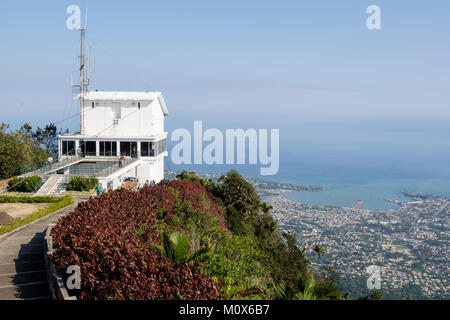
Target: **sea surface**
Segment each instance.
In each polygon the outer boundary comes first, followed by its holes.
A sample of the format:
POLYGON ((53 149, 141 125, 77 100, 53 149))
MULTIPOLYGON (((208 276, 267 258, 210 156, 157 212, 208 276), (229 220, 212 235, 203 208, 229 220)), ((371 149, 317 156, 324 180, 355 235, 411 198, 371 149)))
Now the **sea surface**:
MULTIPOLYGON (((224 173, 234 168, 244 176, 273 181, 306 186, 320 186, 324 189, 318 192, 306 191, 285 192, 285 197, 294 201, 316 205, 322 205, 344 207, 355 207, 357 201, 362 201, 363 208, 385 210, 398 208, 395 204, 391 203, 385 200, 411 201, 411 198, 404 196, 401 192, 408 192, 424 194, 431 194, 450 198, 450 177, 431 177, 426 174, 400 174, 388 170, 378 171, 346 168, 331 170, 328 166, 326 172, 323 167, 309 167, 308 173, 293 166, 282 169, 279 174, 272 176, 260 176, 257 168, 253 168, 246 166, 229 167, 225 166, 192 166, 184 169, 205 173, 224 173)), ((182 168, 171 165, 172 169, 181 170, 182 168)))
MULTIPOLYGON (((380 209, 384 210, 396 208, 398 206, 385 200, 387 199, 405 201, 411 201, 411 199, 403 195, 402 191, 425 194, 433 194, 450 198, 450 179, 375 179, 360 183, 346 183, 342 184, 334 183, 327 183, 321 184, 325 190, 317 192, 301 191, 288 192, 284 194, 286 198, 294 201, 316 205, 324 205, 344 207, 354 207, 357 201, 361 200, 363 204, 363 208, 370 209, 380 209)), ((300 180, 298 184, 302 184, 300 180)))

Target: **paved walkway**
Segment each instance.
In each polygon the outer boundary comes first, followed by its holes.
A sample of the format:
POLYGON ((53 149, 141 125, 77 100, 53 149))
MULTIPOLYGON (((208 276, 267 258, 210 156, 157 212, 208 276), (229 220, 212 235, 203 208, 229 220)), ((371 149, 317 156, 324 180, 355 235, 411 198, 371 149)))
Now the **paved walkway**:
POLYGON ((4 238, 0 239, 0 300, 42 300, 51 299, 49 288, 46 275, 44 259, 44 240, 46 228, 48 224, 57 222, 60 218, 73 210, 79 202, 89 199, 89 196, 74 196, 75 203, 37 220, 18 231, 4 238))

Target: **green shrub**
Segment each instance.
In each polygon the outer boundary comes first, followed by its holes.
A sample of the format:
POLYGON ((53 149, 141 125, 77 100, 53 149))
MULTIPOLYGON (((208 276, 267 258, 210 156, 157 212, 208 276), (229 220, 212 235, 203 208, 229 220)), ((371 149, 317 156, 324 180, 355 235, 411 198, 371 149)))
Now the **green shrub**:
POLYGON ((226 231, 220 227, 219 219, 210 214, 199 211, 195 211, 189 201, 177 201, 173 209, 174 218, 173 222, 179 225, 188 232, 190 239, 201 247, 208 247, 212 249, 224 242, 228 236, 226 231))
POLYGON ((36 192, 40 186, 42 182, 42 178, 38 176, 32 176, 30 177, 17 177, 10 181, 8 185, 8 189, 9 191, 18 192, 25 192, 29 193, 32 192, 36 192))
POLYGON ((61 201, 62 197, 48 196, 0 196, 0 203, 55 203, 61 201))
POLYGON ((73 176, 69 182, 67 190, 70 191, 89 191, 93 189, 97 186, 98 182, 98 179, 94 176, 89 177, 77 176, 73 176))
MULTIPOLYGON (((284 283, 287 291, 293 293, 300 292, 298 275, 306 276, 308 269, 308 262, 303 255, 302 251, 298 248, 296 238, 291 234, 281 233, 277 228, 276 222, 270 213, 270 206, 264 204, 261 200, 253 186, 234 170, 233 170, 220 178, 216 184, 210 181, 204 181, 193 173, 183 172, 177 179, 198 181, 208 189, 219 200, 215 201, 225 208, 227 225, 234 237, 213 251, 206 266, 206 271, 222 280, 231 279, 225 286, 222 292, 226 297, 233 298, 241 296, 239 292, 258 282, 257 286, 261 288, 269 288, 273 291, 273 283, 284 283)), ((182 221, 178 221, 183 228, 192 234, 192 230, 186 229, 182 221)), ((201 221, 188 225, 204 225, 201 221)), ((196 214, 191 212, 187 216, 192 217, 196 214)), ((276 292, 272 292, 270 296, 275 296, 276 292)))
POLYGON ((246 236, 233 236, 220 246, 215 249, 214 253, 210 254, 204 268, 205 273, 214 275, 220 279, 232 279, 228 286, 239 287, 243 289, 257 285, 259 286, 264 285, 266 275, 260 261, 267 259, 264 252, 259 249, 256 241, 246 236))
POLYGON ((156 215, 158 219, 163 219, 167 216, 168 212, 168 210, 164 207, 162 208, 158 211, 157 215, 156 215))

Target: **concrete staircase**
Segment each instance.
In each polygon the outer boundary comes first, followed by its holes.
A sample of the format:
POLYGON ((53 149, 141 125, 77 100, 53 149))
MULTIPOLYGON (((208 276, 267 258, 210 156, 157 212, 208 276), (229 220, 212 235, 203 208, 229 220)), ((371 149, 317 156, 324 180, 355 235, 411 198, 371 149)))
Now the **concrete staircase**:
POLYGON ((0 300, 51 300, 51 296, 45 268, 44 255, 44 240, 46 229, 48 224, 55 223, 63 216, 72 211, 80 201, 88 200, 89 196, 81 196, 79 197, 74 197, 75 203, 56 212, 41 218, 27 225, 0 237, 0 300))
POLYGON ((36 196, 55 195, 62 195, 62 194, 67 186, 66 180, 66 176, 60 175, 50 175, 49 177, 44 183, 41 187, 36 193, 36 196))
POLYGON ((64 194, 64 192, 67 188, 68 183, 70 179, 70 177, 68 176, 61 176, 56 182, 50 190, 48 194, 49 195, 59 196, 64 194))
POLYGON ((68 213, 75 208, 75 204, 60 210, 50 215, 37 220, 11 235, 7 235, 6 238, 0 238, 0 300, 50 300, 51 296, 47 279, 44 260, 44 239, 46 227, 49 224, 55 222, 61 217, 68 213))

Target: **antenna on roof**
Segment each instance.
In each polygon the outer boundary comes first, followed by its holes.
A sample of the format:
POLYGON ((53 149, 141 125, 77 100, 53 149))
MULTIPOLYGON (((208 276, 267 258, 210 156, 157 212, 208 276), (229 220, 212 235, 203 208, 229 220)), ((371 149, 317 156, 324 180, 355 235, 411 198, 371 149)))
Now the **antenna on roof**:
POLYGON ((88 12, 88 8, 86 8, 85 21, 85 27, 84 27, 87 31, 87 24, 88 12))
POLYGON ((89 76, 89 61, 88 57, 86 53, 86 48, 85 37, 87 29, 87 25, 88 9, 86 8, 85 20, 84 24, 84 28, 80 28, 80 57, 79 55, 80 61, 80 84, 72 87, 74 92, 75 91, 79 90, 80 94, 80 134, 84 134, 84 98, 87 92, 89 92, 89 87, 90 83, 89 76))

